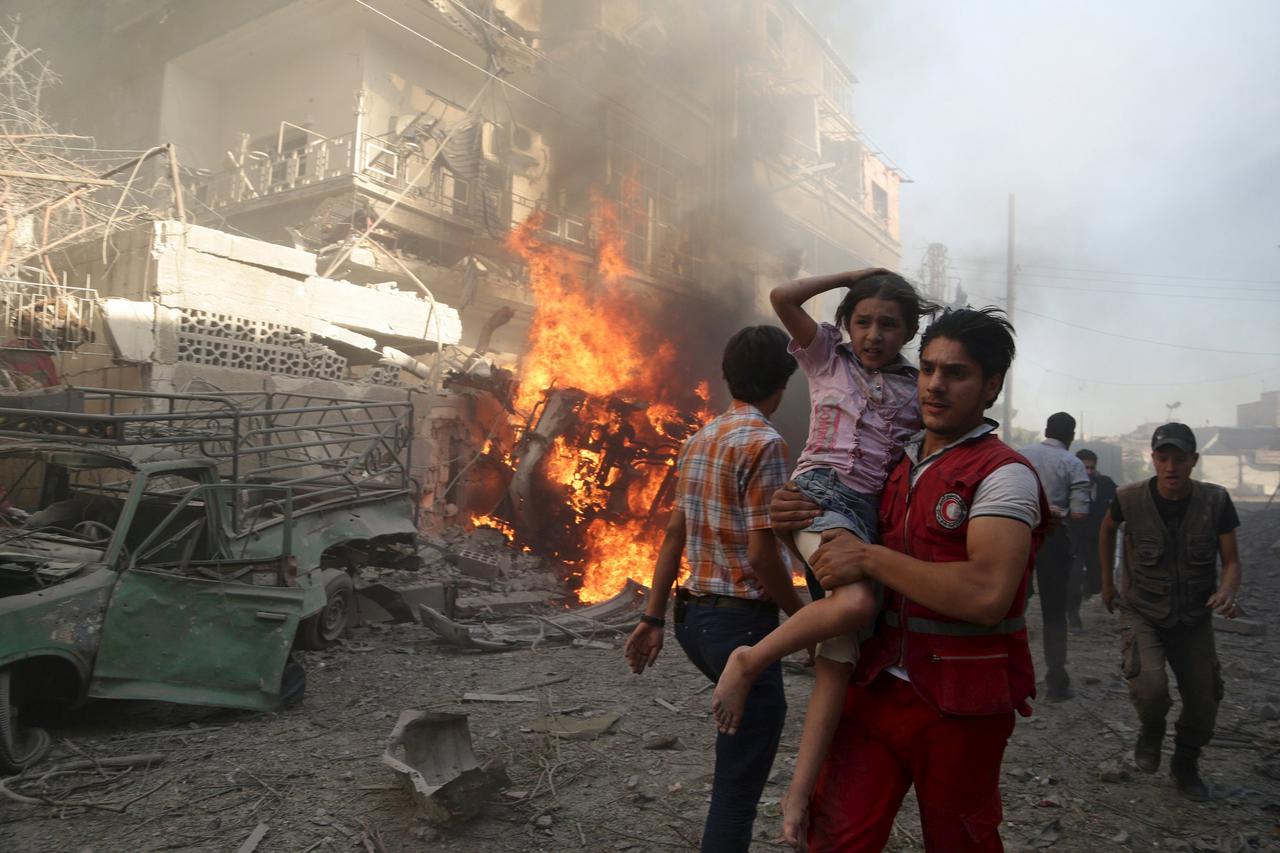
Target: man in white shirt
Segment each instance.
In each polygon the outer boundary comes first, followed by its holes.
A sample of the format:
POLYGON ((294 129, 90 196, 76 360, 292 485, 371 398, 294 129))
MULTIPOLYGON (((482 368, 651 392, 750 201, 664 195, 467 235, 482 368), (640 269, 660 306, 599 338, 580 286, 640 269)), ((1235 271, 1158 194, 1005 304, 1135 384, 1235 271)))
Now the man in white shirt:
POLYGON ((1090 501, 1090 481, 1083 462, 1068 450, 1075 437, 1076 420, 1067 412, 1058 412, 1048 418, 1043 442, 1022 449, 1021 453, 1035 468, 1053 513, 1061 521, 1046 538, 1036 555, 1036 587, 1039 593, 1043 619, 1046 701, 1062 701, 1074 697, 1066 667, 1068 638, 1067 607, 1072 555, 1068 524, 1085 520, 1088 516, 1090 501))

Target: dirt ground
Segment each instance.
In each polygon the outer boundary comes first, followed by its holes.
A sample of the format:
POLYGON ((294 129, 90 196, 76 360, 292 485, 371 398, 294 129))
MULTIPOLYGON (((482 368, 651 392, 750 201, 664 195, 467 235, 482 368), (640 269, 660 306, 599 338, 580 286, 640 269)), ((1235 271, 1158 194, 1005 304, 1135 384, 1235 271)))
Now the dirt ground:
MULTIPOLYGON (((0 800, 0 851, 236 850, 264 823, 259 851, 640 851, 696 848, 707 803, 713 740, 708 686, 670 638, 656 670, 638 678, 627 671, 619 649, 555 647, 491 654, 456 651, 416 624, 358 628, 338 648, 304 657, 309 679, 305 701, 276 715, 214 711, 146 703, 94 703, 55 735, 55 753, 31 778, 7 781, 11 789, 59 800, 55 805, 0 800), (488 798, 479 817, 456 829, 438 830, 416 815, 415 800, 379 760, 389 731, 405 708, 467 712, 477 754, 503 760, 511 785, 488 798), (621 714, 609 733, 585 741, 530 732, 531 721, 557 711, 574 717, 621 714), (110 766, 40 777, 66 762, 158 752, 161 763, 122 771, 110 766), (567 680, 535 690, 536 703, 461 702, 464 692, 488 693, 566 676, 567 680)), ((1254 619, 1271 626, 1267 636, 1218 633, 1227 687, 1216 739, 1202 762, 1214 797, 1203 805, 1180 799, 1164 772, 1147 777, 1131 768, 1135 722, 1118 669, 1118 628, 1095 599, 1084 606, 1085 632, 1071 637, 1070 663, 1079 696, 1063 705, 1037 704, 1034 716, 1019 721, 1004 761, 1005 843, 1010 850, 1111 851, 1280 851, 1280 651, 1273 614, 1280 611, 1280 562, 1268 547, 1280 537, 1280 508, 1265 512, 1243 508, 1241 538, 1246 580, 1242 600, 1254 619)), ((774 773, 764 795, 755 850, 780 849, 778 803, 789 777, 810 679, 800 666, 788 666, 787 685, 791 711, 774 773)), ((908 798, 889 846, 898 851, 921 850, 914 804, 908 798)), ((1038 646, 1038 608, 1032 604, 1033 646, 1038 646)))

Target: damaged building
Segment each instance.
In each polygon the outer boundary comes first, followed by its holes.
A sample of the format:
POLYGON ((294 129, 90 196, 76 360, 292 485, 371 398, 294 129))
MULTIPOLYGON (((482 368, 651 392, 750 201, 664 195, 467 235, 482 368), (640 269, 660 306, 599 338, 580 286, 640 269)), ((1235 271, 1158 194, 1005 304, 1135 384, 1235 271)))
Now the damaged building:
MULTIPOLYGON (((481 522, 503 529, 538 528, 541 550, 579 566, 599 555, 606 527, 648 522, 665 500, 674 451, 707 412, 715 373, 699 364, 734 326, 768 317, 767 290, 788 276, 900 263, 899 192, 905 176, 853 121, 854 74, 795 3, 783 0, 689 4, 632 0, 227 0, 214 6, 158 0, 114 0, 108 3, 20 2, 25 39, 46 45, 65 82, 46 101, 61 130, 90 135, 106 150, 141 151, 171 141, 186 224, 156 221, 114 236, 108 255, 96 244, 62 252, 53 262, 69 284, 96 289, 110 345, 109 366, 77 352, 66 355, 97 384, 180 389, 243 369, 277 382, 344 381, 379 396, 400 383, 421 389, 415 471, 427 526, 481 522), (565 366, 565 352, 606 354, 599 363, 565 366)), ((652 555, 631 552, 603 583, 614 590, 652 555)))

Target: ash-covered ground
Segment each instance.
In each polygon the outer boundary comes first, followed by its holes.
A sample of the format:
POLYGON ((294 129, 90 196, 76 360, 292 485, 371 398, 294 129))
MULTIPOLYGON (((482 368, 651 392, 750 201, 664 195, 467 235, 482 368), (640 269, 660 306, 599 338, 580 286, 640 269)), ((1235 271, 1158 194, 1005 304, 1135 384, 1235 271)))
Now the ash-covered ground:
MULTIPOLYGON (((0 797, 0 849, 8 851, 238 850, 257 831, 259 851, 651 851, 696 848, 708 797, 714 731, 709 716, 710 690, 670 637, 657 669, 638 677, 626 671, 619 643, 557 644, 494 654, 459 651, 416 623, 359 627, 334 650, 305 654, 308 688, 303 703, 276 714, 253 714, 140 703, 93 703, 55 733, 54 755, 26 778, 6 781, 7 789, 54 802, 31 804, 0 797), (418 803, 379 758, 398 715, 408 708, 466 713, 478 757, 502 759, 510 785, 488 796, 479 817, 456 828, 438 829, 419 816, 418 803), (604 734, 579 740, 538 733, 532 723, 554 712, 580 721, 617 713, 619 720, 604 734), (108 765, 58 773, 70 763, 149 753, 161 755, 161 763, 124 770, 108 765), (491 694, 553 680, 522 692, 536 697, 533 702, 461 701, 465 693, 491 694)), ((1227 689, 1216 738, 1202 761, 1213 799, 1201 805, 1180 799, 1164 771, 1148 777, 1131 767, 1135 722, 1120 675, 1118 626, 1095 599, 1084 606, 1086 633, 1071 636, 1070 662, 1078 698, 1060 705, 1037 704, 1034 716, 1019 721, 1004 762, 1005 844, 1009 850, 1110 851, 1244 851, 1280 849, 1280 651, 1273 614, 1280 612, 1280 559, 1271 547, 1280 537, 1280 510, 1243 509, 1244 603, 1252 619, 1272 629, 1263 637, 1218 632, 1227 689)), ((781 849, 777 801, 786 789, 811 678, 796 664, 786 674, 792 712, 757 825, 756 850, 781 849)), ((920 851, 918 822, 910 796, 890 841, 891 850, 920 851)))

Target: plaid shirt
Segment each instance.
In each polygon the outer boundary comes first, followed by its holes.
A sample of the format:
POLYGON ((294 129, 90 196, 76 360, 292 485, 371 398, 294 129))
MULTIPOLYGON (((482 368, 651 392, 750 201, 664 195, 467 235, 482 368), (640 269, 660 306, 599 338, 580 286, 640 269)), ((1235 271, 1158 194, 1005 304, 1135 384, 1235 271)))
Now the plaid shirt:
POLYGON ((787 481, 786 443, 757 407, 735 400, 731 408, 702 427, 682 448, 677 463, 678 484, 675 504, 686 516, 685 558, 689 574, 682 585, 693 594, 718 594, 753 599, 769 598, 748 563, 748 531, 769 529, 768 506, 774 492, 787 481))

